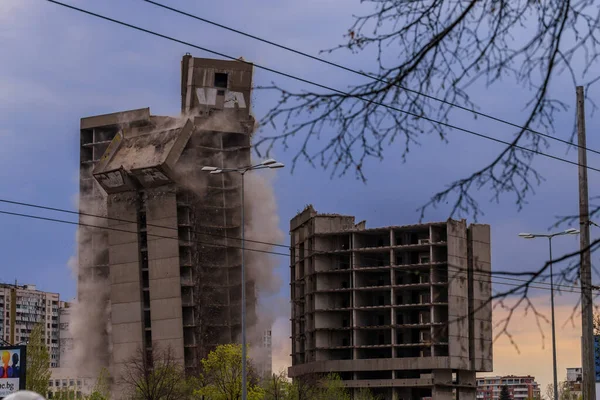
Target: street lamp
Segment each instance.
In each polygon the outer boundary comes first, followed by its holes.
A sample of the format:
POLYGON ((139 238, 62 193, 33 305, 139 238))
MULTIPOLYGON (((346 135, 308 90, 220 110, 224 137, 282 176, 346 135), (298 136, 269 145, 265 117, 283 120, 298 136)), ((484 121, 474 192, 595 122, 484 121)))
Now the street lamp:
POLYGON ((242 400, 247 400, 247 375, 246 366, 247 362, 246 347, 246 295, 244 250, 245 252, 245 229, 244 225, 245 221, 244 204, 244 176, 246 172, 254 170, 265 169, 274 169, 283 168, 284 164, 272 159, 267 159, 259 164, 237 168, 223 168, 211 166, 204 166, 201 170, 211 174, 232 173, 239 173, 241 176, 241 244, 242 256, 241 260, 242 306, 241 314, 242 320, 241 322, 242 326, 242 400))
POLYGON ((549 252, 550 260, 549 259, 550 274, 551 307, 551 319, 552 341, 553 363, 553 372, 554 400, 558 400, 558 387, 557 372, 556 349, 555 324, 554 301, 553 278, 552 244, 552 238, 556 236, 569 235, 574 235, 579 233, 578 229, 570 228, 564 231, 548 234, 519 233, 518 236, 525 239, 544 238, 548 238, 549 242, 549 252))

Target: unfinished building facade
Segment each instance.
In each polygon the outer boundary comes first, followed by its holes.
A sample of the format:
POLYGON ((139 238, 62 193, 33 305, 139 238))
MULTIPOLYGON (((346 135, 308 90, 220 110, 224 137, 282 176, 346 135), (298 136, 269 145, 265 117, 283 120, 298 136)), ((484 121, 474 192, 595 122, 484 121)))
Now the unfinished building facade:
POLYGON ((407 400, 432 398, 437 400, 476 399, 476 372, 492 372, 490 229, 488 225, 473 224, 467 227, 465 220, 367 229, 364 221, 356 225, 354 217, 334 214, 319 214, 310 206, 291 220, 290 227, 291 242, 292 364, 288 374, 295 379, 307 378, 314 374, 334 372, 339 374, 349 389, 368 388, 388 399, 407 400))
MULTIPOLYGON (((104 338, 93 347, 107 346, 92 355, 103 354, 113 376, 119 376, 119 367, 142 349, 145 357, 151 357, 152 349, 158 346, 171 348, 173 356, 192 373, 198 368, 200 359, 217 345, 238 341, 241 330, 241 259, 240 246, 241 224, 240 177, 225 174, 211 175, 201 171, 201 166, 234 167, 250 164, 250 140, 255 124, 250 109, 253 66, 244 62, 201 59, 186 55, 182 62, 182 115, 176 118, 153 116, 147 108, 81 119, 81 182, 80 211, 107 217, 94 220, 94 227, 82 228, 90 232, 79 236, 79 302, 85 302, 101 293, 104 307, 99 307, 98 316, 103 316, 104 338)), ((254 282, 247 280, 247 323, 250 327, 256 320, 254 282)), ((89 224, 89 217, 82 215, 82 222, 89 224)))

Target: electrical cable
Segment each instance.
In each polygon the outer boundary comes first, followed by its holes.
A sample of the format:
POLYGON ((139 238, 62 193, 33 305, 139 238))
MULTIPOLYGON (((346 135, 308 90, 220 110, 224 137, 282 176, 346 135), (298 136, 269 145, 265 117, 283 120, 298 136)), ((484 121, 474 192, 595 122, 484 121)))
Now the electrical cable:
POLYGON ((157 2, 152 0, 141 0, 148 3, 167 10, 235 33, 308 58, 323 63, 373 80, 387 85, 391 85, 411 93, 460 109, 491 120, 498 122, 523 130, 572 146, 585 149, 593 153, 600 154, 600 151, 582 146, 578 144, 537 131, 530 128, 526 128, 515 123, 499 118, 487 113, 477 111, 461 105, 406 87, 388 80, 382 79, 375 76, 343 65, 338 63, 332 62, 320 57, 314 56, 302 51, 257 36, 208 19, 157 2))
MULTIPOLYGON (((17 213, 0 210, 0 214, 8 215, 46 221, 93 228, 128 233, 137 234, 140 232, 111 227, 107 227, 70 221, 46 217, 37 216, 29 214, 17 213)), ((475 281, 488 282, 493 284, 497 283, 517 287, 530 287, 545 290, 550 290, 550 288, 538 287, 533 287, 531 283, 542 284, 546 284, 543 282, 536 282, 524 281, 527 285, 520 285, 502 282, 496 282, 489 280, 474 279, 475 281)), ((276 252, 264 250, 245 248, 245 251, 252 251, 269 254, 290 257, 290 254, 276 252)), ((196 243, 210 246, 227 248, 242 249, 242 247, 225 245, 214 243, 210 243, 198 241, 193 241, 196 243)), ((147 233, 147 236, 180 241, 179 237, 173 237, 155 234, 147 233)), ((578 293, 582 292, 575 290, 578 286, 571 286, 569 291, 563 290, 567 292, 578 293)), ((506 279, 517 280, 517 278, 496 277, 502 279, 506 279)), ((464 268, 456 266, 448 266, 451 268, 459 268, 464 270, 464 268)), ((556 286, 567 286, 565 285, 553 285, 556 286)), ((475 273, 478 271, 472 271, 475 273)), ((597 287, 595 290, 599 290, 597 287)))
MULTIPOLYGON (((137 224, 137 221, 128 220, 87 213, 73 211, 54 207, 43 206, 41 205, 9 200, 0 198, 0 202, 9 204, 54 211, 82 216, 87 216, 100 219, 126 223, 137 224)), ((257 243, 277 247, 283 247, 289 250, 293 249, 300 250, 300 246, 287 246, 282 244, 244 239, 244 242, 257 243)), ((241 241, 242 239, 229 236, 191 230, 190 232, 200 235, 224 238, 228 240, 232 240, 241 241)), ((532 282, 528 280, 508 277, 500 277, 498 278, 528 283, 545 284, 549 283, 537 281, 532 282)), ((178 231, 178 228, 146 223, 148 227, 178 231)), ((325 255, 330 256, 331 252, 310 250, 310 256, 317 255, 325 255)), ((482 276, 493 275, 493 272, 473 271, 473 273, 478 274, 482 276)), ((362 260, 369 260, 377 262, 378 258, 361 255, 362 260)), ((553 285, 559 288, 563 286, 571 290, 572 286, 557 284, 553 285)), ((466 259, 467 257, 456 255, 456 257, 466 259)), ((273 252, 272 254, 280 255, 284 253, 277 253, 273 252)), ((137 233, 132 231, 127 231, 131 233, 137 233)), ((252 251, 252 249, 246 248, 247 250, 252 251)), ((455 268, 461 268, 456 265, 455 268)), ((286 255, 291 257, 291 254, 286 255)), ((448 235, 456 237, 455 235, 448 235)))
POLYGON ((351 97, 421 119, 449 128, 493 141, 517 149, 580 167, 584 167, 593 171, 600 172, 600 169, 595 168, 588 166, 584 166, 578 162, 572 161, 537 150, 515 144, 468 129, 464 128, 408 111, 404 110, 359 96, 355 95, 318 83, 264 66, 248 62, 205 47, 200 46, 178 39, 128 23, 54 0, 45 0, 51 3, 58 5, 83 13, 133 29, 159 37, 204 51, 225 58, 250 65, 291 79, 351 97))

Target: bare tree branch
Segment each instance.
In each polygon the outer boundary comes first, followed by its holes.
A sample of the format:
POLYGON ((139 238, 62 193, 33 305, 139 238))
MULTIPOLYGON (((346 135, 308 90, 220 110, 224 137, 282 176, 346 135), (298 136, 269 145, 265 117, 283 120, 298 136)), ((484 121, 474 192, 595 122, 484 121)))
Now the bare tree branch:
POLYGON ((184 398, 187 391, 185 374, 181 360, 177 360, 173 349, 170 347, 163 348, 154 343, 152 353, 146 353, 142 348, 138 348, 135 354, 126 361, 123 370, 119 379, 122 386, 129 391, 130 398, 142 400, 178 400, 184 398))
POLYGON ((417 116, 434 116, 447 123, 453 103, 473 110, 477 108, 467 91, 474 83, 482 82, 489 86, 502 80, 511 80, 530 91, 531 97, 524 103, 527 114, 522 126, 507 147, 480 169, 441 190, 419 209, 422 218, 427 210, 453 199, 451 216, 472 215, 476 218, 483 213, 472 192, 484 188, 491 189, 493 200, 499 201, 502 194, 512 194, 519 209, 525 204, 527 198, 544 179, 532 165, 535 154, 515 147, 516 145, 537 151, 548 146, 547 140, 529 130, 536 126, 554 134, 555 113, 567 109, 567 103, 551 94, 551 85, 557 76, 566 71, 575 86, 578 72, 587 87, 597 82, 600 76, 594 66, 600 55, 598 51, 600 14, 591 0, 553 0, 542 2, 531 0, 367 0, 376 8, 373 12, 356 18, 347 35, 348 42, 325 52, 346 49, 357 53, 372 47, 377 51, 378 72, 369 74, 374 77, 350 88, 347 93, 325 93, 307 90, 294 92, 274 84, 265 88, 278 91, 280 100, 263 119, 263 124, 281 125, 283 132, 272 136, 261 136, 256 143, 255 150, 264 145, 266 154, 277 144, 287 148, 293 137, 302 136, 302 142, 293 159, 294 168, 300 160, 331 170, 332 177, 353 171, 359 179, 366 180, 362 167, 367 158, 383 159, 385 148, 402 139, 401 148, 395 154, 405 161, 411 148, 423 135, 434 133, 446 142, 448 133, 444 127, 417 116), (414 90, 443 99, 444 104, 419 95, 414 90), (390 109, 385 105, 406 110, 406 115, 390 109), (322 138, 326 141, 321 146, 314 143, 322 138), (527 39, 518 41, 514 37, 527 39))

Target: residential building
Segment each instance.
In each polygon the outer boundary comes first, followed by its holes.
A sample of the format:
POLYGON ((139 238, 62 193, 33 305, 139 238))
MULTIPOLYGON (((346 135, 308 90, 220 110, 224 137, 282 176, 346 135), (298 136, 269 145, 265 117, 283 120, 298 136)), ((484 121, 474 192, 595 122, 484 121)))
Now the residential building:
POLYGON ((401 400, 431 398, 438 400, 452 399, 454 395, 461 399, 476 399, 476 372, 492 371, 490 226, 477 224, 467 225, 464 220, 367 229, 365 221, 356 224, 353 216, 317 213, 311 205, 290 221, 291 254, 292 346, 292 365, 287 373, 294 379, 309 379, 313 373, 338 372, 347 387, 353 389, 368 388, 387 399, 401 400))
POLYGON ((29 339, 31 332, 36 324, 42 324, 44 328, 44 340, 47 345, 50 355, 50 367, 58 366, 60 354, 59 349, 59 309, 61 305, 59 294, 37 290, 36 286, 30 284, 26 285, 8 284, 0 283, 0 331, 0 337, 4 342, 12 344, 25 344, 29 339))
POLYGON ((72 334, 69 329, 71 320, 71 311, 72 311, 70 303, 65 302, 61 308, 59 308, 59 360, 58 367, 63 367, 67 366, 68 360, 68 355, 73 349, 73 339, 72 334))
POLYGON ((257 368, 259 376, 264 377, 271 377, 272 373, 272 334, 271 330, 265 330, 263 333, 261 345, 258 346, 257 353, 253 358, 257 368))
POLYGON ((95 380, 91 378, 86 378, 76 377, 72 368, 51 368, 51 375, 48 384, 49 384, 47 396, 49 400, 55 397, 57 392, 68 392, 71 397, 68 398, 80 399, 89 394, 93 391, 95 380))
POLYGON ((577 400, 579 395, 581 395, 582 391, 582 368, 567 368, 566 384, 569 392, 571 393, 571 397, 577 400))
POLYGON ((507 386, 512 399, 516 400, 519 399, 525 400, 534 399, 540 399, 541 393, 539 385, 533 376, 516 376, 511 375, 507 376, 497 376, 477 378, 477 399, 486 400, 498 400, 503 386, 507 386))
MULTIPOLYGON (((253 66, 247 63, 196 58, 186 54, 182 62, 182 115, 177 117, 152 116, 148 108, 83 118, 81 124, 80 208, 101 217, 94 224, 108 227, 104 230, 80 227, 79 300, 85 304, 97 303, 97 292, 106 293, 103 301, 110 304, 110 315, 102 314, 103 324, 111 323, 110 333, 106 329, 104 342, 89 350, 105 357, 113 376, 117 375, 124 362, 141 348, 149 355, 155 346, 172 348, 174 356, 192 373, 199 365, 199 360, 217 345, 238 341, 241 330, 241 254, 239 247, 241 228, 240 180, 238 176, 223 174, 214 176, 200 170, 203 165, 231 167, 250 164, 250 137, 256 124, 250 112, 253 66), (89 286, 109 288, 91 292, 89 286)), ((250 328, 256 322, 254 282, 247 280, 247 323, 250 328)))

